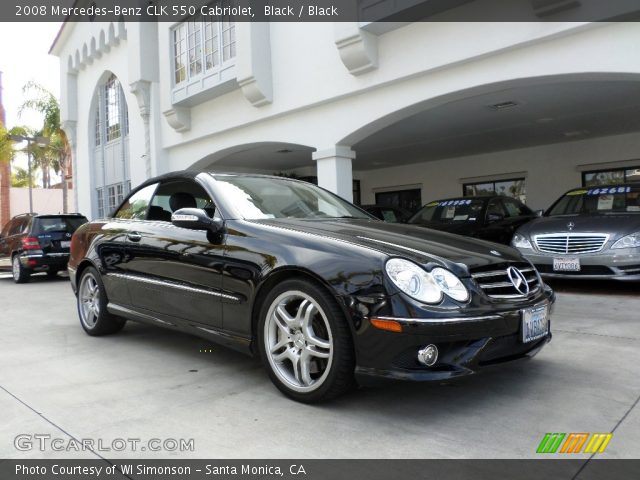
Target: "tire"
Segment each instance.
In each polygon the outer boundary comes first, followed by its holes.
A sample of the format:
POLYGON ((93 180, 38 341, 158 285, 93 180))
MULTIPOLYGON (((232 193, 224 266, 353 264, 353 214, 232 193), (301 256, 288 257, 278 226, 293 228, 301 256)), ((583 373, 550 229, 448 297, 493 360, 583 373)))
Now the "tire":
POLYGON ((334 298, 323 288, 307 280, 297 279, 282 282, 267 294, 261 308, 258 326, 258 345, 262 361, 276 387, 288 397, 303 403, 316 403, 334 398, 348 391, 354 384, 355 356, 351 334, 344 315, 334 298))
POLYGON ((125 320, 114 316, 107 311, 107 307, 108 301, 103 283, 97 270, 92 267, 88 267, 82 272, 79 283, 77 298, 77 305, 79 317, 81 325, 87 334, 93 336, 101 336, 115 333, 122 329, 126 322, 125 320))
POLYGON ((48 270, 47 273, 48 278, 52 279, 57 278, 57 277, 59 270, 55 269, 51 269, 53 270, 48 270))
POLYGON ((30 281, 31 272, 23 266, 20 262, 19 255, 14 255, 12 258, 12 271, 14 282, 18 284, 26 283, 30 281))

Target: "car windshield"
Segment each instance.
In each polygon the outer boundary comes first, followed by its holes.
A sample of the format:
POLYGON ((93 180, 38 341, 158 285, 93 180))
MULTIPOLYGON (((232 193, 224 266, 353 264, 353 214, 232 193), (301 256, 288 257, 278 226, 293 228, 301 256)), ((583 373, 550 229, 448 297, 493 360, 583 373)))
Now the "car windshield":
POLYGON ((455 199, 439 201, 435 201, 427 204, 409 219, 408 223, 415 224, 440 223, 447 223, 470 222, 476 221, 480 217, 485 201, 478 199, 468 199, 463 198, 459 199, 455 199))
POLYGON ((574 190, 567 193, 556 202, 551 208, 547 214, 551 216, 564 215, 629 213, 640 214, 640 185, 638 186, 610 186, 587 189, 574 190))
POLYGON ((215 175, 216 182, 224 201, 239 214, 242 218, 250 220, 277 218, 319 219, 326 218, 351 218, 372 219, 370 216, 351 204, 328 192, 312 184, 283 178, 231 175, 215 175))
POLYGON ((40 217, 35 219, 34 224, 34 234, 39 235, 54 232, 60 232, 73 233, 83 224, 87 222, 86 217, 40 217))

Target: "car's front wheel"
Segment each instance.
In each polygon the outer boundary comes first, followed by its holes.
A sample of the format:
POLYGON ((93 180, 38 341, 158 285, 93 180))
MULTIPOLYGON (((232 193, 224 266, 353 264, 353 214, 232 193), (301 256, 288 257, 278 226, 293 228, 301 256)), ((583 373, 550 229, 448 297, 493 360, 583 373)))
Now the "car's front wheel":
POLYGON ((312 403, 331 399, 345 392, 352 387, 354 380, 355 359, 351 334, 343 313, 332 296, 321 287, 309 281, 300 279, 282 282, 267 295, 261 311, 258 332, 260 353, 272 381, 283 393, 297 401, 312 403))
POLYGON ((77 299, 77 306, 81 324, 86 333, 92 336, 99 336, 114 333, 122 329, 126 322, 122 319, 114 316, 107 311, 107 298, 103 283, 97 270, 92 267, 88 267, 82 273, 79 283, 77 299))
POLYGON ((20 261, 19 255, 14 255, 12 259, 12 272, 14 281, 19 284, 28 282, 30 279, 31 272, 23 266, 20 261))

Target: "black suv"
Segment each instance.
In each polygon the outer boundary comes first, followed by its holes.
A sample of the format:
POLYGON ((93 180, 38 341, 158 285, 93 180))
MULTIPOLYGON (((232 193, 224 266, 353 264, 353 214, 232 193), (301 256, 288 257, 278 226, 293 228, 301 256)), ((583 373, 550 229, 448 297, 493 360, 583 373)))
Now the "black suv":
POLYGON ((73 234, 82 224, 87 223, 87 218, 79 214, 37 215, 39 214, 23 214, 15 217, 6 224, 0 234, 0 270, 11 270, 16 283, 28 283, 31 273, 45 272, 51 277, 55 277, 60 270, 66 269, 69 257, 71 238, 73 234))

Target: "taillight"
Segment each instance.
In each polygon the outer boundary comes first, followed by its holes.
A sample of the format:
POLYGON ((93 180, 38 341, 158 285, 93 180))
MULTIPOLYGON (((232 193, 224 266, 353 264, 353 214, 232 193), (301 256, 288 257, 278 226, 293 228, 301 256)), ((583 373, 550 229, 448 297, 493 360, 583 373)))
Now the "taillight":
POLYGON ((38 250, 41 248, 40 245, 38 238, 34 237, 26 237, 22 239, 22 246, 23 250, 38 250))

